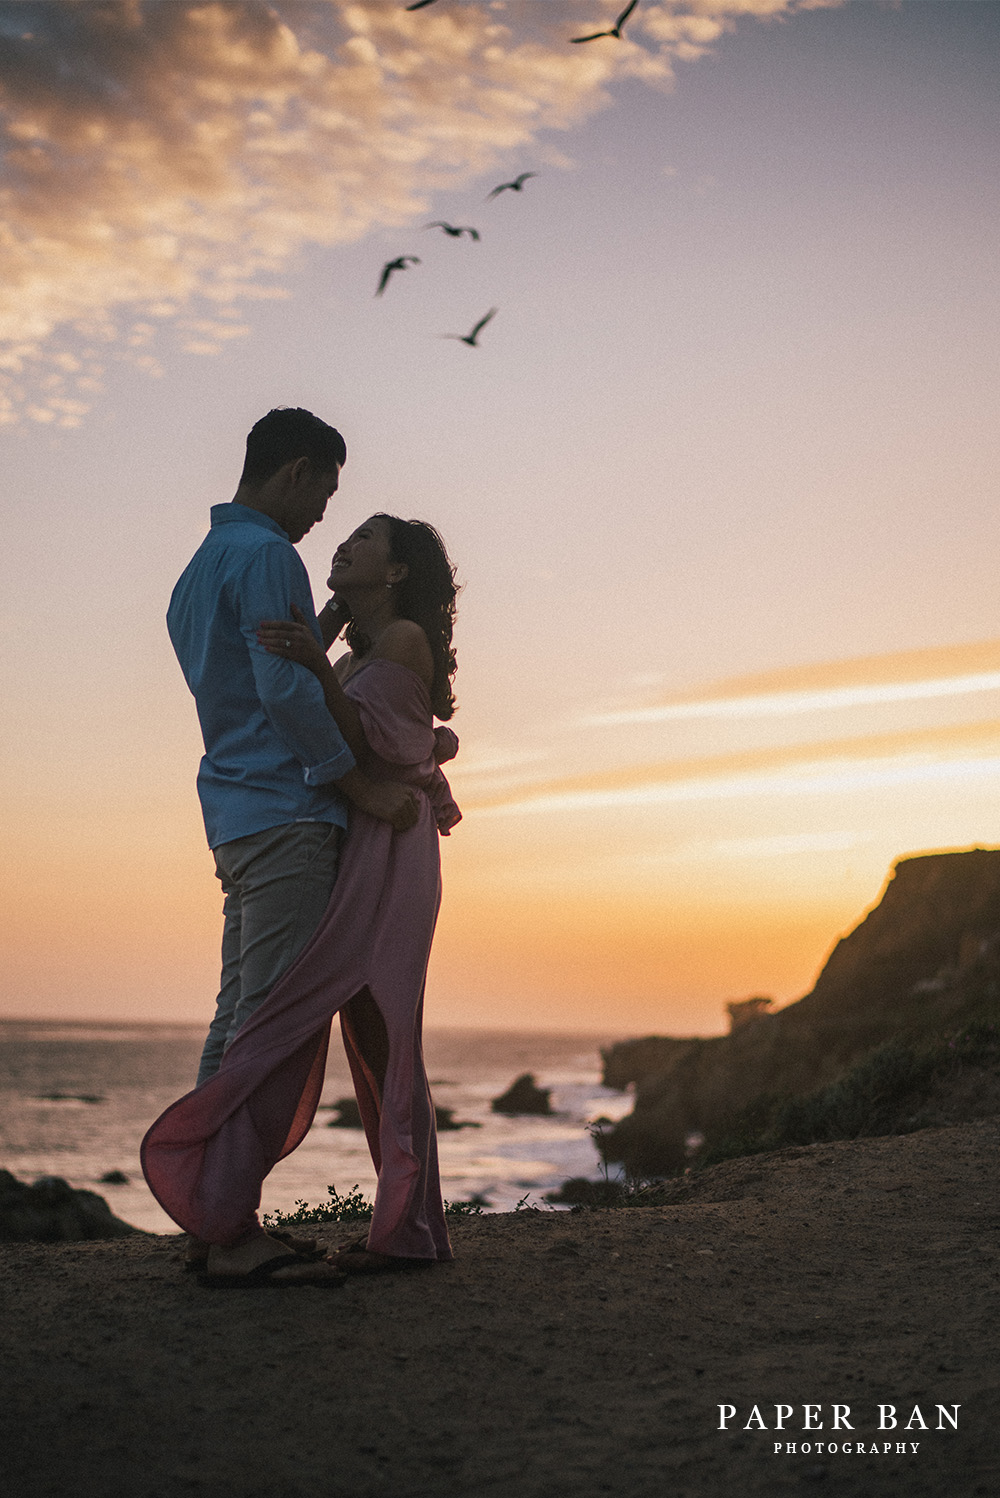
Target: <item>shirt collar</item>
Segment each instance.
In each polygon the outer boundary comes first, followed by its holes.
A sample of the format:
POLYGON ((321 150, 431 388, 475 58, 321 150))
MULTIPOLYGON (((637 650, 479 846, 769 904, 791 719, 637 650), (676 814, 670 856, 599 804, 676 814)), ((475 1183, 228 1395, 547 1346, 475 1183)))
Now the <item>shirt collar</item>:
POLYGON ((235 501, 225 503, 213 505, 211 509, 211 524, 212 528, 224 523, 239 522, 257 524, 277 534, 288 541, 288 533, 272 518, 260 512, 235 501))

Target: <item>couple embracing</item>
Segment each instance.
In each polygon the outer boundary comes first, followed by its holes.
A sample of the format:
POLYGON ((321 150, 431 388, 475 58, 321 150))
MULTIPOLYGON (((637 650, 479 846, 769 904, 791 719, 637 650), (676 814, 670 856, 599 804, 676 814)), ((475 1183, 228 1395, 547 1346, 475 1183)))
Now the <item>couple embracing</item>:
POLYGON ((458 751, 454 733, 433 723, 453 716, 455 573, 433 527, 378 513, 336 548, 329 580, 332 596, 317 617, 297 543, 322 518, 347 458, 339 432, 303 409, 278 408, 259 420, 248 435, 245 466, 233 502, 212 506, 210 531, 175 587, 168 613, 169 634, 198 709, 205 747, 197 782, 206 829, 224 895, 221 987, 194 1089, 163 1112, 142 1141, 143 1170, 153 1195, 189 1236, 188 1261, 211 1287, 342 1283, 346 1274, 410 1267, 451 1259, 439 1183, 434 1114, 421 1047, 423 989, 440 896, 439 840, 461 817, 440 767, 458 751), (332 1018, 338 1015, 378 1184, 368 1237, 324 1261, 310 1252, 314 1245, 265 1233, 257 1216, 263 1178, 305 1138, 320 1099, 332 1018), (332 665, 325 653, 342 632, 349 651, 332 665))

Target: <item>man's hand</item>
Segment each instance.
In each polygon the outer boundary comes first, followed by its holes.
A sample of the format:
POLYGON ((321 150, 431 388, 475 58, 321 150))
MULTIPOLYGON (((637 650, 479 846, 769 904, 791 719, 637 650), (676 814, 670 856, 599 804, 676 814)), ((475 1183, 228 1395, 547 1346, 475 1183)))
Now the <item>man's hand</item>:
POLYGON ((390 823, 396 832, 403 832, 413 827, 418 820, 420 806, 417 794, 411 788, 394 781, 372 782, 355 770, 337 782, 338 786, 359 809, 376 818, 390 823))
POLYGON ((419 803, 416 793, 410 788, 396 782, 367 782, 364 804, 355 797, 353 802, 370 815, 390 823, 397 832, 407 831, 416 824, 419 814, 419 803))

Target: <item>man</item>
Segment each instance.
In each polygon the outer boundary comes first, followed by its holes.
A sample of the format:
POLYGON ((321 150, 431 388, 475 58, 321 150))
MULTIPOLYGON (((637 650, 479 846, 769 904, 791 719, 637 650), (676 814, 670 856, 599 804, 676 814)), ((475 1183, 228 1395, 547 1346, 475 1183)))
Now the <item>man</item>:
MULTIPOLYGON (((247 439, 246 460, 234 500, 211 508, 211 530, 174 589, 167 616, 170 637, 197 706, 205 747, 197 782, 208 839, 225 896, 221 988, 198 1071, 199 1084, 216 1072, 226 1046, 305 945, 320 921, 333 888, 346 812, 344 797, 402 831, 415 824, 419 808, 412 790, 393 783, 374 784, 363 777, 325 705, 317 678, 306 669, 266 651, 256 640, 262 619, 290 618, 295 604, 320 637, 307 572, 293 545, 321 520, 346 460, 346 445, 337 431, 304 409, 278 408, 256 422, 247 439)), ((342 1277, 328 1266, 300 1259, 258 1228, 243 1243, 221 1248, 189 1239, 188 1264, 244 1279, 255 1273, 308 1283, 337 1283, 342 1277)))
POLYGON ((344 797, 402 831, 415 823, 418 805, 411 790, 392 783, 374 784, 361 775, 325 704, 317 678, 304 668, 266 651, 256 641, 262 619, 290 618, 295 604, 320 636, 306 570, 293 546, 322 518, 346 458, 346 445, 337 431, 304 409, 278 408, 259 420, 248 435, 245 466, 233 502, 212 507, 210 532, 177 583, 167 614, 168 631, 195 700, 206 746, 197 781, 207 834, 225 896, 221 987, 198 1073, 199 1084, 216 1071, 226 1046, 312 935, 328 902, 336 875, 340 838, 347 821, 344 797))

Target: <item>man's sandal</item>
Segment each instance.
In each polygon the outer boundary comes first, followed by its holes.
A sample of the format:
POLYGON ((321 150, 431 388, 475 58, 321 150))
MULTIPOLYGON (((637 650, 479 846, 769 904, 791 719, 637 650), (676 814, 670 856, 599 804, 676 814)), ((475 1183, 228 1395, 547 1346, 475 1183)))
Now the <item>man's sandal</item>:
MULTIPOLYGON (((308 1262, 313 1262, 323 1258, 323 1251, 319 1246, 316 1239, 299 1238, 285 1231, 269 1231, 268 1236, 284 1245, 291 1253, 308 1262)), ((185 1273, 199 1273, 206 1270, 208 1259, 208 1247, 185 1258, 183 1267, 185 1273)))
POLYGON ((340 1288, 347 1278, 324 1261, 311 1263, 295 1253, 278 1254, 259 1264, 247 1273, 201 1273, 198 1277, 199 1285, 210 1289, 294 1288, 299 1287, 340 1288), (307 1268, 310 1274, 283 1279, 275 1277, 278 1270, 294 1265, 307 1268))

